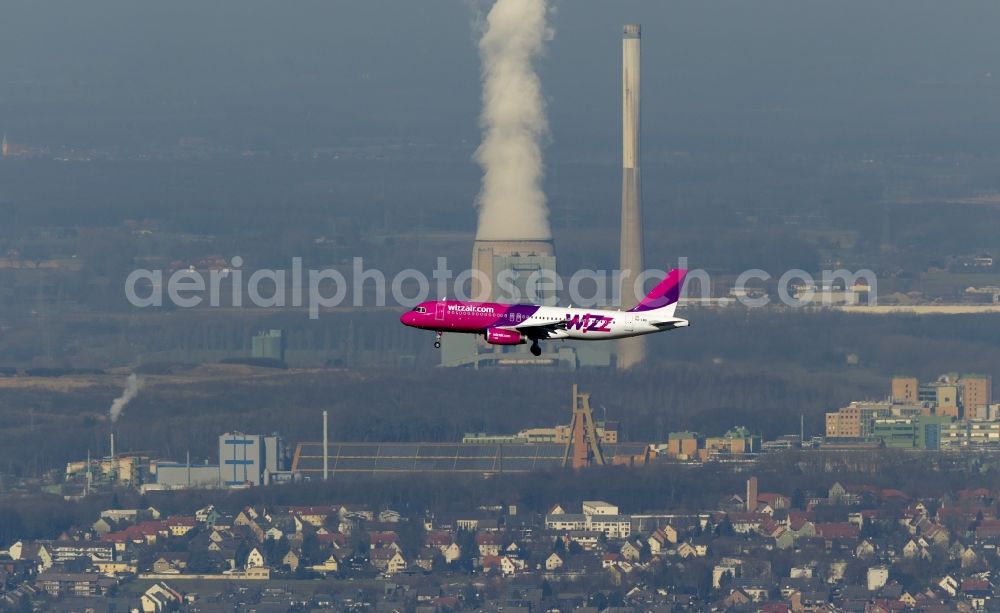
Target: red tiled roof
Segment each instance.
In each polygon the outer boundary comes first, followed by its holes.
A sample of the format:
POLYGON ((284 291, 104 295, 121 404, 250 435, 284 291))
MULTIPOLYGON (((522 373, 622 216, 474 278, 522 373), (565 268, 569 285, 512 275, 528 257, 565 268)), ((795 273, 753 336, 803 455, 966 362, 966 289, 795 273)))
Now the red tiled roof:
POLYGON ((959 499, 980 498, 992 498, 992 493, 987 488, 977 488, 975 489, 968 489, 960 490, 957 492, 959 499))
POLYGON ((440 531, 428 532, 425 538, 425 542, 427 545, 440 546, 446 546, 451 544, 454 540, 450 533, 440 531))
POLYGON ((433 599, 431 602, 434 605, 446 607, 450 609, 455 609, 458 603, 458 598, 454 596, 441 596, 433 599))
POLYGON ((317 542, 323 544, 333 544, 339 547, 343 547, 346 543, 346 539, 345 535, 339 532, 332 532, 323 534, 317 533, 316 536, 317 542))
POLYGON ((976 528, 976 537, 991 537, 1000 535, 1000 520, 992 519, 988 520, 984 519, 976 528))
POLYGON ((489 532, 480 532, 476 534, 475 541, 477 545, 502 545, 502 537, 499 533, 489 532))
POLYGON ((990 585, 987 580, 979 579, 965 579, 961 581, 960 588, 961 592, 978 591, 987 591, 990 589, 990 585))
POLYGON ((799 511, 792 511, 788 513, 788 521, 791 529, 797 531, 801 529, 806 523, 810 521, 810 516, 808 513, 799 511))
POLYGON ((873 605, 887 611, 896 611, 905 609, 906 605, 902 602, 898 600, 888 599, 873 599, 873 605))
POLYGON ((908 500, 909 496, 900 490, 899 489, 888 489, 883 489, 881 492, 881 498, 884 499, 896 498, 899 499, 908 500))
POLYGON ((339 513, 340 507, 333 505, 322 505, 318 506, 290 506, 285 508, 285 511, 290 514, 297 515, 329 515, 339 513))
POLYGON ((379 546, 390 545, 397 542, 398 536, 395 532, 389 531, 383 532, 373 532, 369 533, 369 540, 370 544, 379 546))
POLYGON ((828 523, 819 523, 815 525, 817 535, 822 537, 828 540, 838 538, 843 539, 858 538, 860 531, 856 525, 844 522, 832 522, 828 523))
POLYGON ((498 556, 492 555, 488 555, 481 558, 481 563, 483 568, 490 568, 499 567, 502 559, 498 556))
POLYGON ((771 518, 767 514, 752 512, 732 512, 727 514, 727 516, 731 523, 743 523, 758 524, 771 518))
POLYGON ((125 529, 128 531, 133 531, 145 535, 157 535, 170 529, 164 521, 148 520, 136 524, 125 529))
POLYGON ((757 495, 758 501, 764 502, 768 504, 773 506, 778 499, 783 499, 787 501, 789 498, 781 494, 775 493, 761 493, 757 495))

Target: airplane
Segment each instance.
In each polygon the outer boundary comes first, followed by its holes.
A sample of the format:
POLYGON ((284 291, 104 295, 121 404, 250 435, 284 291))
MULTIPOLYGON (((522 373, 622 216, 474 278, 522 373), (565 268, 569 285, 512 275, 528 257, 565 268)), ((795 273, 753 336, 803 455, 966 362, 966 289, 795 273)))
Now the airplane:
POLYGON ((401 323, 407 326, 436 332, 434 347, 441 348, 441 339, 444 332, 482 335, 488 343, 495 345, 517 345, 531 343, 530 352, 536 356, 542 354, 538 341, 554 339, 597 340, 616 339, 656 333, 689 326, 689 321, 674 316, 675 311, 687 270, 674 269, 634 307, 627 311, 544 306, 529 304, 511 304, 442 300, 422 302, 400 317, 401 323))

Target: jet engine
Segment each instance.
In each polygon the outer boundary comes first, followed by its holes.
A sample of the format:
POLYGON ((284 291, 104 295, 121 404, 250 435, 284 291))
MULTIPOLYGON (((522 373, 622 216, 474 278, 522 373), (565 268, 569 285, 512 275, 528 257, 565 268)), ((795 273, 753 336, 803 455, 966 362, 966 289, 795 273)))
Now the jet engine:
POLYGON ((496 328, 488 328, 485 334, 485 338, 488 343, 495 345, 516 345, 526 343, 524 335, 519 332, 511 330, 496 328))

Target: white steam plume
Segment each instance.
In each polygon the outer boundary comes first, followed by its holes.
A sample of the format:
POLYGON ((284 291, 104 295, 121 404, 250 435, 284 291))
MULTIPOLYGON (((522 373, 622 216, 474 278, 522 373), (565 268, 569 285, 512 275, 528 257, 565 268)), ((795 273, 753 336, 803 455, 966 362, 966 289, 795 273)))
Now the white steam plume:
POLYGON ((549 133, 540 81, 532 63, 541 54, 545 41, 552 37, 546 22, 548 8, 546 0, 497 0, 487 15, 483 35, 479 44, 482 65, 483 107, 480 122, 483 133, 483 140, 474 157, 485 172, 479 197, 480 214, 477 240, 546 240, 551 238, 545 196, 541 188, 543 169, 540 140, 549 133))
POLYGON ((133 400, 138 394, 142 387, 142 381, 134 373, 129 375, 126 382, 126 386, 121 395, 113 401, 109 411, 111 423, 115 423, 118 420, 127 404, 133 400))

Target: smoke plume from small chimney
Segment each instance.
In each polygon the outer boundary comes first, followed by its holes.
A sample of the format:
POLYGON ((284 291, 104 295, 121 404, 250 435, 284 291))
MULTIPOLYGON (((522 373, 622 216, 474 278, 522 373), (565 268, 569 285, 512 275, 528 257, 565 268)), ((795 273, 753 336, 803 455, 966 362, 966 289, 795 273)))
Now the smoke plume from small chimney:
POLYGON ((120 396, 114 400, 110 408, 109 413, 111 422, 114 423, 118 420, 127 404, 133 400, 138 394, 142 387, 142 380, 138 378, 136 374, 132 373, 127 379, 125 388, 120 396))

